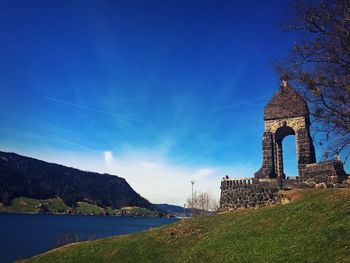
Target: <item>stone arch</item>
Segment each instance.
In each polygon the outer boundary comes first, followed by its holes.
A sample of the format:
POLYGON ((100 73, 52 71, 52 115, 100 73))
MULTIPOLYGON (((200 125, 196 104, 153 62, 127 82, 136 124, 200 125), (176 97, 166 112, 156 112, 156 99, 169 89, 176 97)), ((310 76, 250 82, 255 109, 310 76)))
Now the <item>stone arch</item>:
POLYGON ((295 135, 295 133, 294 129, 288 126, 283 126, 279 128, 278 128, 274 134, 275 146, 276 147, 275 152, 276 153, 275 164, 276 170, 275 168, 276 176, 278 177, 285 178, 284 170, 283 155, 283 143, 284 138, 290 135, 295 135))
POLYGON ((294 129, 292 127, 286 126, 281 126, 283 127, 279 127, 275 132, 275 138, 277 143, 281 143, 285 137, 287 137, 289 135, 294 135, 296 134, 294 129))
POLYGON ((295 135, 296 143, 296 153, 298 165, 298 174, 300 175, 302 169, 308 164, 316 162, 315 152, 311 136, 310 135, 310 128, 309 113, 307 104, 303 98, 291 87, 284 81, 280 88, 265 107, 264 114, 264 123, 265 129, 262 146, 263 156, 263 164, 260 170, 254 174, 256 178, 284 178, 285 176, 283 170, 282 142, 285 137, 289 135, 295 135))

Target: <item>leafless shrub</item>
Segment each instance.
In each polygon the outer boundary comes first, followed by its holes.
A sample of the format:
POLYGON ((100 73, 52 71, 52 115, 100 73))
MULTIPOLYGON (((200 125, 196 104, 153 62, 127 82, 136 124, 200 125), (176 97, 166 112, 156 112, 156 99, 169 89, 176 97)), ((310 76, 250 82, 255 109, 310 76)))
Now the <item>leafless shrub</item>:
POLYGON ((204 192, 194 192, 193 197, 194 198, 191 197, 187 199, 187 205, 191 210, 192 217, 193 216, 197 216, 206 215, 212 214, 212 213, 217 211, 219 207, 219 202, 210 193, 204 192))

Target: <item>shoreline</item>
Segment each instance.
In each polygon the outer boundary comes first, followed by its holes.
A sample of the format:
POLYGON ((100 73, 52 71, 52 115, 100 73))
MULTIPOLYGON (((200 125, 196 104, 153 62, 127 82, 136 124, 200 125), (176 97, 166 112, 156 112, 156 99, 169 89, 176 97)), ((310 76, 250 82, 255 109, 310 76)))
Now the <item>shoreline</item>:
POLYGON ((110 215, 102 214, 87 214, 67 213, 48 213, 30 212, 0 212, 0 216, 3 215, 9 214, 13 214, 36 215, 46 215, 65 216, 93 216, 112 217, 125 217, 142 218, 146 218, 144 217, 151 218, 176 218, 181 219, 180 217, 176 217, 156 216, 145 215, 127 214, 122 214, 114 215, 108 214, 110 215))

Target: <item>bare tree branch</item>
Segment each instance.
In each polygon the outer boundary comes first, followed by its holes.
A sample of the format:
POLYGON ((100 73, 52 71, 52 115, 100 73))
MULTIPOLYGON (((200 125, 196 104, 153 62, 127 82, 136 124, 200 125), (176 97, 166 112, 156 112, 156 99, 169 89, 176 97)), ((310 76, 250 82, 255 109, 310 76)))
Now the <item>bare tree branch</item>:
POLYGON ((276 66, 277 71, 281 74, 287 74, 293 84, 300 92, 308 102, 312 118, 312 122, 316 124, 315 132, 324 134, 324 139, 320 141, 320 144, 325 145, 327 158, 332 158, 339 154, 343 154, 346 162, 350 154, 350 0, 320 0, 318 1, 296 1, 292 7, 294 14, 293 20, 285 23, 283 28, 291 31, 295 31, 300 34, 301 40, 297 41, 292 49, 289 58, 283 62, 279 62, 276 66))

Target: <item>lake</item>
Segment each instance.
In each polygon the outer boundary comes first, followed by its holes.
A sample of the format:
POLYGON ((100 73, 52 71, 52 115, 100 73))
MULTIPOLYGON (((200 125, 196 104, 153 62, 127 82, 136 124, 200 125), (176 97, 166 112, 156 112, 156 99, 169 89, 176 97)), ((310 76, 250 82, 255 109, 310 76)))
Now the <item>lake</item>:
POLYGON ((149 217, 129 217, 95 216, 61 215, 0 214, 0 261, 5 263, 24 258, 27 258, 46 251, 56 247, 76 240, 80 241, 125 234, 133 233, 145 230, 178 221, 178 219, 157 218, 149 217))

